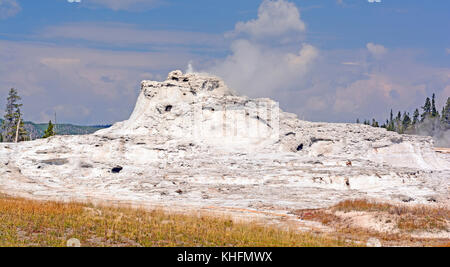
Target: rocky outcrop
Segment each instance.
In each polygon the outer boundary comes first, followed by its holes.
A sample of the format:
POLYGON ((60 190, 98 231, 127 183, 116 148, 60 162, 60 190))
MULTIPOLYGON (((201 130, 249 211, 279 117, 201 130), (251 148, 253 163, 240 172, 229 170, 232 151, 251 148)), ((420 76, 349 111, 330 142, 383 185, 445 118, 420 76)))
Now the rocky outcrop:
POLYGON ((164 82, 143 81, 139 98, 131 118, 91 135, 79 136, 58 136, 48 139, 16 144, 0 144, 0 190, 30 197, 49 199, 89 200, 97 199, 159 204, 167 206, 214 206, 286 211, 291 209, 314 208, 328 206, 346 198, 367 197, 424 203, 435 202, 449 204, 450 161, 434 153, 432 138, 396 134, 382 129, 356 124, 313 123, 299 120, 295 115, 283 112, 275 101, 268 99, 249 99, 238 95, 217 77, 201 74, 185 74, 174 70, 164 82))

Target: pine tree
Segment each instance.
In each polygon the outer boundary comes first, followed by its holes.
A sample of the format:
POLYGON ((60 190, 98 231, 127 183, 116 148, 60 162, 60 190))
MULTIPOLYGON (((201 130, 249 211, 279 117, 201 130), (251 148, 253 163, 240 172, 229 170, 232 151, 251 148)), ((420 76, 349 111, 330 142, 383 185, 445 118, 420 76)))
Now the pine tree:
POLYGON ((414 111, 413 120, 412 124, 415 125, 418 123, 420 114, 418 109, 417 109, 414 111))
POLYGON ((450 129, 450 96, 447 100, 446 104, 444 107, 442 112, 441 123, 443 129, 450 129))
POLYGON ((390 118, 387 124, 387 130, 390 131, 395 131, 395 128, 393 116, 393 111, 391 108, 390 117, 390 118))
POLYGON ((399 133, 403 133, 402 124, 402 116, 401 111, 399 111, 395 119, 395 126, 394 131, 398 132, 399 133))
POLYGON ((439 115, 439 114, 436 108, 435 95, 433 92, 432 99, 431 115, 433 117, 438 117, 439 115))
POLYGON ((427 97, 426 100, 425 104, 422 108, 423 112, 421 116, 421 120, 422 122, 428 117, 431 115, 431 110, 432 112, 431 102, 429 97, 427 97))
POLYGON ((403 116, 402 124, 404 132, 405 131, 411 126, 411 119, 409 115, 410 114, 405 112, 403 116))
POLYGON ((360 123, 359 117, 356 121, 357 124, 361 124, 360 123))
POLYGON ((45 130, 44 135, 42 138, 48 138, 55 135, 54 129, 54 125, 52 123, 50 119, 48 126, 49 127, 45 130))
POLYGON ((16 133, 18 125, 19 123, 18 142, 27 140, 28 134, 24 127, 24 123, 22 118, 22 114, 20 108, 23 106, 17 102, 21 100, 21 98, 18 94, 17 90, 11 88, 9 92, 7 100, 6 111, 2 125, 3 135, 3 140, 7 142, 11 142, 15 141, 16 133))
POLYGON ((379 127, 379 123, 374 119, 372 121, 372 125, 370 126, 375 127, 379 127))

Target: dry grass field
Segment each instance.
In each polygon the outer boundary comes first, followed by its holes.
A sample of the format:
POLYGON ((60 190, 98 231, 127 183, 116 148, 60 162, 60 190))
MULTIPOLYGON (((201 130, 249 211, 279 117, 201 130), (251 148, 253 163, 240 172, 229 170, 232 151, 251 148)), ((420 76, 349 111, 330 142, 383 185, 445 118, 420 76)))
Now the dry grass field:
POLYGON ((65 247, 69 239, 74 238, 80 240, 81 246, 143 246, 172 247, 185 246, 189 247, 208 246, 235 247, 258 246, 271 247, 348 246, 353 244, 322 235, 295 232, 266 227, 250 223, 236 223, 229 219, 192 215, 169 214, 159 210, 149 211, 130 208, 95 207, 91 205, 75 203, 42 202, 4 196, 0 196, 0 246, 46 246, 65 247))
POLYGON ((450 246, 450 240, 444 236, 449 233, 450 211, 445 208, 422 206, 400 206, 364 200, 347 200, 327 209, 307 210, 300 210, 293 212, 300 220, 319 222, 333 231, 321 231, 303 232, 288 230, 284 227, 266 226, 253 222, 237 222, 225 217, 171 213, 160 210, 150 210, 122 207, 95 206, 90 204, 37 201, 0 195, 0 246, 37 246, 65 247, 69 239, 76 238, 83 246, 110 247, 114 246, 157 247, 247 247, 251 246, 264 247, 320 247, 365 246, 368 239, 375 238, 380 240, 383 246, 450 246))

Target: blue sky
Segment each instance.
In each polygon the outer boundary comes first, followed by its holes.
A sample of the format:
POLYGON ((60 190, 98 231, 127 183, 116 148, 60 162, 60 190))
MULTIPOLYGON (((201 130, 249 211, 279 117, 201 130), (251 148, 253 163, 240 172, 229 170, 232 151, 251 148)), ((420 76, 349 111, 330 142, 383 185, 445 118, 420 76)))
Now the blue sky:
POLYGON ((284 110, 298 114, 300 118, 316 121, 353 122, 357 117, 384 119, 390 110, 410 110, 422 104, 424 98, 436 92, 441 106, 450 93, 450 1, 383 0, 373 3, 366 0, 257 0, 233 1, 195 0, 191 1, 171 0, 83 0, 79 3, 71 3, 67 0, 0 0, 0 89, 0 105, 4 107, 4 99, 9 87, 16 87, 23 96, 25 119, 41 122, 48 121, 56 110, 61 121, 82 124, 109 123, 126 119, 133 109, 141 79, 163 79, 171 69, 185 70, 190 62, 196 70, 221 75, 229 85, 241 93, 254 97, 270 97, 276 99, 284 110))

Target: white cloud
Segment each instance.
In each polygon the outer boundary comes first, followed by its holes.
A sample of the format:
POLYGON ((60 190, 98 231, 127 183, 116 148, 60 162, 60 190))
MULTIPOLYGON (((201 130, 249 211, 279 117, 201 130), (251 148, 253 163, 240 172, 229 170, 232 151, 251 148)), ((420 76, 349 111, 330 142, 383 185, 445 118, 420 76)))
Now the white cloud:
POLYGON ((246 34, 254 38, 259 38, 284 36, 288 34, 296 34, 304 32, 306 28, 305 23, 300 18, 300 14, 298 9, 293 3, 282 0, 275 1, 269 0, 264 0, 260 6, 258 12, 258 18, 247 22, 240 22, 236 24, 233 34, 246 34))
POLYGON ((290 90, 306 74, 309 69, 310 64, 312 64, 318 55, 318 50, 312 46, 305 44, 295 53, 290 53, 256 44, 246 40, 237 40, 232 45, 232 54, 223 61, 211 69, 210 71, 224 78, 230 86, 242 93, 246 94, 253 97, 276 97, 280 90, 290 90))
POLYGON ((20 6, 16 0, 0 0, 0 19, 6 19, 14 16, 21 11, 21 7, 20 6))
POLYGON ((389 57, 385 57, 375 60, 368 56, 372 53, 365 49, 357 51, 350 50, 322 51, 321 61, 312 69, 308 75, 311 79, 310 83, 305 86, 301 86, 298 91, 286 96, 286 100, 293 112, 304 114, 307 119, 328 121, 328 120, 353 122, 356 118, 365 119, 375 118, 383 121, 388 115, 390 109, 406 111, 412 111, 423 104, 424 99, 432 93, 436 93, 439 106, 443 105, 442 100, 447 99, 450 82, 450 68, 440 68, 424 65, 415 60, 417 52, 397 49, 389 52, 389 57), (311 101, 318 104, 318 108, 312 113, 311 101), (358 64, 344 64, 341 62, 358 62, 358 64), (320 102, 310 100, 316 100, 319 96, 320 102), (288 101, 295 98, 296 102, 288 101))
MULTIPOLYGON (((12 41, 0 41, 0 88, 17 88, 23 98, 25 119, 45 123, 57 108, 59 121, 87 124, 108 123, 127 119, 134 106, 139 89, 139 84, 142 79, 160 79, 166 76, 168 72, 186 64, 193 56, 185 52, 176 51, 164 52, 146 52, 112 51, 73 47, 56 46, 44 45, 40 43, 24 43, 12 41)), ((0 90, 0 107, 4 106, 5 95, 7 90, 0 90)))
POLYGON ((355 117, 362 114, 372 113, 372 116, 384 113, 389 110, 389 106, 397 106, 400 99, 402 100, 402 105, 406 106, 415 104, 415 95, 426 95, 426 84, 421 84, 415 85, 394 79, 386 74, 376 73, 378 74, 370 74, 368 78, 366 79, 357 80, 344 87, 338 87, 336 90, 336 97, 334 103, 333 110, 338 113, 345 114, 354 114, 355 117))
POLYGON ((381 3, 381 0, 368 0, 369 3, 381 3))
POLYGON ((293 32, 301 33, 305 32, 305 24, 300 19, 300 12, 294 4, 283 0, 271 1, 266 0, 259 6, 258 18, 250 21, 237 23, 232 36, 235 38, 231 46, 231 54, 226 58, 207 70, 222 77, 230 86, 239 92, 254 97, 276 97, 284 90, 290 90, 298 84, 313 64, 319 53, 318 49, 293 38, 289 43, 278 41, 289 39, 293 32), (279 43, 275 46, 270 44, 275 42, 279 43))
POLYGON ((375 58, 379 58, 385 55, 388 51, 383 45, 376 44, 372 43, 368 43, 366 46, 368 50, 375 58))

